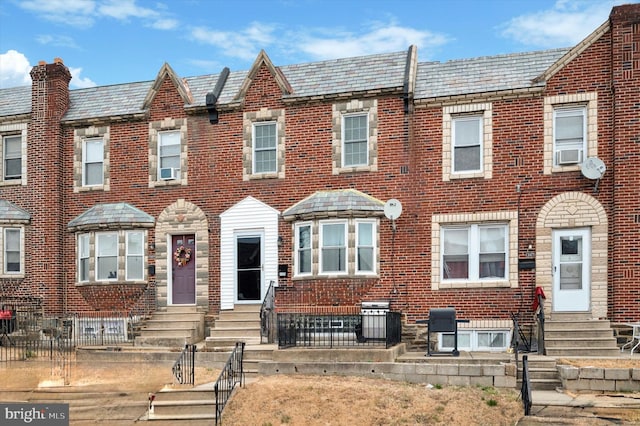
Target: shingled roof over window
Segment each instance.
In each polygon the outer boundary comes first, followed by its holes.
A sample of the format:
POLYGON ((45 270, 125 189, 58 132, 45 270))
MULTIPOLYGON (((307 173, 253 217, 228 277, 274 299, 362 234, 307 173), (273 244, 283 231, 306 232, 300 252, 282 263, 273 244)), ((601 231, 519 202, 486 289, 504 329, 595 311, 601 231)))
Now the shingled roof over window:
POLYGON ((27 223, 31 220, 31 215, 26 211, 12 203, 6 200, 0 200, 0 221, 3 223, 27 223))
POLYGON ((344 190, 319 191, 299 202, 283 212, 283 218, 288 221, 332 217, 361 217, 382 216, 384 213, 384 202, 354 189, 348 189, 344 190))
POLYGON ((71 231, 101 229, 119 229, 139 227, 148 228, 153 227, 155 223, 155 219, 146 213, 127 203, 109 203, 107 204, 99 204, 90 208, 69 222, 68 229, 71 231))

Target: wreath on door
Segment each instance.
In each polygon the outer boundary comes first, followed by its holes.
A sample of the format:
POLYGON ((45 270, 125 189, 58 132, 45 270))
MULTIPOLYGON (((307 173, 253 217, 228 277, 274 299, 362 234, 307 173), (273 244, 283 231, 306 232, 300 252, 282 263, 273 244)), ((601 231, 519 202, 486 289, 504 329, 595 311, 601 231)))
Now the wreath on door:
POLYGON ((182 245, 178 247, 174 253, 174 259, 176 262, 178 267, 180 267, 186 265, 191 259, 191 254, 192 252, 190 248, 186 248, 182 245))

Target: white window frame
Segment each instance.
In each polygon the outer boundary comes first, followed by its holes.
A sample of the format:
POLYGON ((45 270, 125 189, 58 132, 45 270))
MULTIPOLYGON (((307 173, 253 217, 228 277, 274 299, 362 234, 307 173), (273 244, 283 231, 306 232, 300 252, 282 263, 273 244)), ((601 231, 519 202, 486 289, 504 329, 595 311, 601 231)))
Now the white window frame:
POLYGON ((558 105, 553 107, 553 161, 554 167, 562 166, 566 166, 566 164, 560 164, 559 160, 560 152, 565 150, 578 149, 580 153, 578 162, 573 164, 580 164, 584 161, 587 150, 587 105, 580 105, 562 106, 558 105), (578 116, 582 117, 582 135, 579 141, 567 142, 560 142, 558 139, 558 118, 569 117, 576 117, 578 116))
POLYGON ((441 236, 440 257, 441 266, 440 271, 440 282, 453 282, 457 281, 462 282, 499 281, 509 281, 509 225, 505 223, 475 223, 477 224, 457 225, 443 225, 440 229, 441 236), (480 230, 489 228, 502 228, 504 237, 504 277, 480 277, 480 267, 481 249, 480 230), (452 230, 467 230, 467 251, 468 261, 467 278, 445 278, 444 270, 445 268, 445 262, 444 258, 447 253, 445 253, 445 233, 452 230))
POLYGON ((104 183, 104 152, 105 146, 103 138, 89 138, 83 139, 82 146, 82 186, 102 186, 104 183), (100 183, 88 183, 88 174, 87 167, 90 165, 94 165, 99 163, 101 167, 100 179, 100 183), (88 144, 100 143, 101 152, 100 161, 95 161, 95 159, 88 159, 88 144))
MULTIPOLYGON (((470 351, 495 352, 505 352, 511 345, 511 331, 507 329, 458 329, 458 350, 470 351), (505 345, 497 347, 485 346, 480 346, 480 335, 488 333, 496 335, 500 334, 504 336, 505 345), (461 341, 461 337, 469 339, 469 344, 465 344, 461 341)), ((438 333, 438 351, 451 351, 455 348, 444 344, 444 337, 447 336, 452 337, 455 333, 438 333)))
POLYGON ((139 281, 144 279, 144 232, 140 231, 125 231, 125 279, 128 281, 139 281), (133 251, 131 242, 133 236, 139 236, 140 242, 139 252, 133 251), (130 264, 130 260, 136 259, 139 258, 140 262, 139 268, 133 268, 130 264), (136 276, 132 277, 133 269, 138 269, 138 273, 136 276))
POLYGON ((356 113, 342 114, 342 167, 346 168, 351 167, 369 166, 369 116, 368 112, 360 112, 356 113), (346 124, 349 119, 364 118, 365 126, 365 139, 358 139, 356 138, 347 140, 347 129, 346 124), (347 163, 347 144, 357 144, 359 145, 364 144, 365 148, 365 158, 364 162, 352 163, 347 163))
POLYGON ((2 251, 3 259, 3 274, 9 276, 20 275, 24 274, 24 268, 23 259, 24 259, 23 229, 19 227, 7 227, 3 229, 3 253, 2 251), (19 260, 19 271, 9 271, 8 264, 9 252, 16 253, 15 249, 9 247, 9 239, 8 234, 17 232, 18 244, 17 253, 19 260))
MULTIPOLYGON (((278 127, 276 121, 264 121, 262 122, 254 122, 252 125, 252 145, 253 153, 252 157, 253 161, 252 168, 254 174, 276 173, 278 170, 278 127), (269 137, 267 141, 272 142, 272 146, 266 147, 257 147, 257 134, 256 129, 264 127, 272 128, 274 132, 273 137, 269 137), (274 159, 273 168, 258 171, 258 153, 265 153, 268 152, 272 152, 274 159)), ((263 161, 261 164, 265 164, 263 161)))
POLYGON ((294 252, 295 274, 297 276, 309 276, 313 274, 313 268, 314 264, 313 259, 313 224, 310 222, 301 222, 295 224, 294 228, 295 232, 295 247, 294 252), (309 247, 306 247, 303 249, 300 248, 300 230, 303 228, 308 228, 309 232, 309 247), (307 252, 310 259, 310 264, 309 271, 301 271, 302 262, 300 261, 301 253, 302 251, 307 252))
POLYGON ((6 135, 2 137, 2 170, 3 168, 2 179, 4 181, 19 181, 22 177, 23 172, 22 169, 22 135, 6 135), (19 160, 20 164, 20 175, 8 175, 7 170, 7 160, 19 160), (17 139, 19 150, 17 155, 11 156, 7 153, 7 144, 8 140, 12 140, 17 139))
POLYGON ((89 282, 91 278, 90 251, 91 246, 90 243, 90 233, 85 233, 83 234, 79 234, 77 238, 78 250, 78 267, 77 265, 78 282, 89 282))
POLYGON ((348 220, 327 220, 325 221, 320 221, 319 226, 319 273, 323 275, 347 275, 348 273, 349 244, 348 227, 348 220), (343 269, 341 270, 326 270, 324 263, 324 250, 344 250, 344 255, 343 260, 340 265, 343 269), (330 226, 336 226, 337 224, 343 227, 343 245, 339 246, 337 245, 325 246, 324 237, 324 228, 330 226))
POLYGON ((181 169, 182 132, 179 128, 175 130, 163 131, 158 132, 157 135, 158 142, 157 151, 158 164, 157 171, 158 180, 162 182, 161 173, 161 169, 166 168, 172 168, 177 169, 177 179, 180 179, 181 169), (169 155, 163 155, 163 147, 169 147, 171 146, 177 146, 177 153, 172 153, 169 155), (177 158, 177 167, 163 164, 165 160, 171 159, 169 158, 177 158), (166 143, 170 137, 177 137, 177 143, 166 143), (165 142, 165 136, 167 140, 165 142))
POLYGON ((484 119, 483 114, 473 115, 452 116, 452 128, 451 159, 452 157, 451 168, 453 174, 461 174, 474 173, 482 171, 484 167, 483 163, 484 151, 484 119), (456 170, 456 149, 467 148, 467 149, 473 147, 477 147, 479 163, 477 168, 473 169, 456 170), (478 122, 478 139, 469 144, 468 143, 462 144, 463 141, 458 141, 457 130, 458 123, 467 122, 472 122, 470 121, 478 122))
POLYGON ((356 235, 355 236, 355 274, 372 275, 376 275, 376 261, 377 263, 376 254, 377 249, 376 238, 377 234, 376 229, 377 221, 369 219, 357 219, 355 222, 356 235), (360 258, 360 250, 363 249, 371 250, 371 269, 361 269, 359 260, 360 258), (370 237, 371 241, 370 245, 361 244, 360 240, 361 232, 361 225, 369 225, 371 228, 371 233, 370 237))
POLYGON ((95 277, 96 281, 118 281, 119 258, 118 253, 119 241, 119 237, 118 232, 105 232, 101 233, 95 233, 95 277), (116 266, 115 277, 107 276, 103 278, 100 269, 100 260, 104 258, 112 258, 115 257, 116 261, 116 266), (104 253, 102 250, 100 240, 104 237, 109 237, 109 236, 113 237, 114 235, 116 240, 115 253, 104 253))

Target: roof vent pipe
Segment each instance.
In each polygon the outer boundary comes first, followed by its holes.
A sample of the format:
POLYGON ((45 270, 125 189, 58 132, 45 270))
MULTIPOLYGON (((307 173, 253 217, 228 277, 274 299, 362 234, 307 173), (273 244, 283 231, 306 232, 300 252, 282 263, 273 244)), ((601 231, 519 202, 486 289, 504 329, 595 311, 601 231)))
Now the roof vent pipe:
POLYGON ((218 111, 216 107, 217 100, 218 100, 223 89, 230 72, 228 67, 225 67, 219 75, 217 83, 212 92, 208 92, 206 95, 206 104, 207 110, 209 114, 209 120, 211 124, 217 124, 219 118, 218 111))

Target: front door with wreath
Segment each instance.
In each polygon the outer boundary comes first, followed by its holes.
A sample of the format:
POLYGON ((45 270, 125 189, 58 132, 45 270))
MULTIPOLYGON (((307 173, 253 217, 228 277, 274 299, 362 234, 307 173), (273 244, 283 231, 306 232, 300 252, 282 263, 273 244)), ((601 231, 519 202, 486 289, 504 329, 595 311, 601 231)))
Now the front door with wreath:
POLYGON ((191 234, 185 235, 172 235, 172 273, 171 304, 175 305, 196 304, 195 293, 196 284, 195 279, 196 266, 195 249, 195 235, 191 234))

